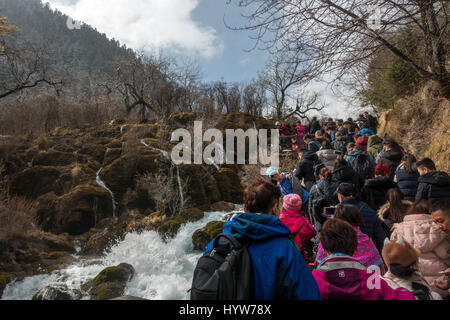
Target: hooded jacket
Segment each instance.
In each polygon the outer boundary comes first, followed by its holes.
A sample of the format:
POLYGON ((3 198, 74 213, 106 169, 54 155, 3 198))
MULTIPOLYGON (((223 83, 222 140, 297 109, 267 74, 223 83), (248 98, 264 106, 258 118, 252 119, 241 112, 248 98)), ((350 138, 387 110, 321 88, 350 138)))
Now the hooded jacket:
POLYGON ((430 286, 423 277, 421 273, 417 270, 410 278, 404 279, 397 276, 388 271, 387 273, 383 275, 383 279, 394 289, 402 287, 412 292, 414 291, 413 287, 413 283, 417 283, 422 285, 426 287, 430 292, 431 300, 442 300, 442 297, 438 293, 434 292, 430 286))
POLYGON ((338 184, 343 183, 351 183, 355 185, 358 189, 360 186, 360 180, 359 175, 355 172, 353 168, 349 166, 345 166, 340 168, 333 171, 333 181, 337 182, 338 184))
POLYGON ((450 178, 447 173, 439 171, 434 171, 423 175, 418 178, 418 186, 417 193, 415 199, 425 199, 431 202, 435 201, 439 199, 449 197, 450 195, 450 178))
POLYGON ((377 211, 382 205, 386 203, 386 195, 389 189, 397 187, 397 184, 388 178, 383 176, 376 177, 378 178, 370 179, 366 180, 362 192, 362 201, 366 202, 373 210, 377 211))
POLYGON ((279 219, 289 228, 291 235, 293 235, 293 241, 299 245, 299 249, 305 260, 305 262, 309 262, 307 256, 305 252, 306 242, 313 238, 316 234, 316 231, 309 221, 299 212, 291 210, 287 210, 280 213, 279 219))
POLYGON ((367 152, 372 158, 376 159, 378 155, 383 148, 383 143, 382 145, 383 140, 379 137, 377 135, 373 135, 369 137, 367 145, 367 152))
MULTIPOLYGON (((320 300, 321 298, 318 288, 309 268, 301 254, 294 244, 289 238, 291 231, 286 225, 273 215, 252 213, 243 213, 236 216, 230 221, 225 224, 223 228, 223 233, 229 234, 241 241, 251 240, 248 246, 248 251, 252 261, 254 280, 254 300, 273 300, 277 299, 290 300, 320 300)), ((208 244, 206 251, 209 251, 212 247, 213 241, 208 244)))
POLYGON ((330 205, 333 206, 339 203, 336 192, 336 190, 339 185, 337 182, 331 181, 331 182, 324 178, 322 178, 319 182, 312 187, 309 196, 308 215, 308 219, 314 224, 317 222, 321 223, 325 221, 318 221, 318 218, 314 217, 313 212, 313 205, 314 199, 320 196, 320 193, 325 195, 330 205))
POLYGON ((391 288, 385 280, 372 271, 368 271, 366 267, 360 263, 353 257, 346 255, 331 255, 325 259, 322 264, 312 273, 319 287, 320 292, 324 300, 416 300, 412 293, 406 289, 401 287, 395 289, 391 288), (367 284, 379 283, 372 287, 367 284))
POLYGON ((420 250, 419 260, 418 264, 419 270, 435 292, 439 293, 443 297, 447 296, 450 294, 433 286, 434 280, 446 278, 438 273, 447 269, 450 264, 450 245, 444 232, 440 230, 436 224, 432 221, 431 215, 427 214, 411 214, 404 217, 403 223, 394 224, 391 240, 396 240, 401 236, 415 248, 420 250))
POLYGON ((372 171, 374 170, 376 165, 374 159, 367 154, 366 152, 359 150, 353 150, 355 151, 350 151, 347 156, 346 160, 352 168, 353 166, 357 156, 360 155, 365 155, 368 157, 372 167, 372 171))
POLYGON ((407 173, 402 165, 400 165, 395 173, 394 181, 396 182, 398 187, 401 191, 405 197, 405 199, 410 201, 414 201, 417 193, 418 185, 418 178, 420 177, 419 172, 415 171, 411 173, 407 173))
POLYGON ((335 163, 337 159, 337 154, 336 156, 335 150, 331 149, 321 149, 315 154, 317 154, 319 159, 328 169, 332 171, 334 168, 335 163))
POLYGON ((303 155, 294 174, 300 181, 304 178, 305 183, 308 182, 315 182, 314 170, 314 166, 318 161, 319 159, 316 153, 312 151, 306 151, 303 155))
POLYGON ((385 152, 384 152, 380 159, 381 161, 387 165, 388 165, 389 173, 389 178, 393 180, 395 175, 395 172, 401 161, 403 157, 403 152, 395 150, 390 150, 385 152))
POLYGON ((347 152, 347 148, 346 147, 348 143, 349 140, 348 140, 347 136, 340 136, 342 137, 337 137, 332 143, 333 148, 338 151, 341 151, 343 155, 344 154, 347 152))
POLYGON ((364 151, 366 152, 367 151, 368 135, 364 135, 360 136, 360 137, 356 139, 355 144, 356 145, 360 145, 364 147, 364 151))

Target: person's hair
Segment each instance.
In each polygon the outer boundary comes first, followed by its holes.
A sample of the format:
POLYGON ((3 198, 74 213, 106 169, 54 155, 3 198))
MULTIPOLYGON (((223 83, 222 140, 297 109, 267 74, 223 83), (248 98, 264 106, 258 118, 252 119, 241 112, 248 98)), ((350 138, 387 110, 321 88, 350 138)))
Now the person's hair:
POLYGON ((403 220, 407 210, 408 210, 408 207, 404 204, 403 199, 404 201, 404 195, 399 188, 392 188, 387 191, 386 196, 386 200, 388 201, 389 205, 390 219, 395 223, 401 223, 403 220))
POLYGON ((315 133, 315 137, 316 136, 322 137, 323 135, 322 128, 321 130, 317 130, 315 133))
POLYGON ((340 158, 336 160, 334 167, 334 171, 338 169, 343 167, 347 167, 349 166, 348 162, 344 159, 342 158, 340 158))
POLYGON ((355 148, 354 149, 358 151, 364 151, 364 146, 362 145, 355 145, 355 148))
POLYGON ((389 271, 394 275, 398 277, 403 279, 407 279, 411 277, 411 275, 415 272, 414 265, 417 263, 413 263, 412 265, 405 267, 402 266, 398 264, 394 264, 394 263, 389 266, 389 271))
POLYGON ((408 210, 407 213, 407 215, 414 214, 414 213, 419 214, 430 214, 430 202, 424 199, 420 199, 415 201, 414 202, 408 210))
POLYGON ((417 162, 416 163, 416 167, 422 169, 426 168, 430 170, 436 170, 436 168, 435 164, 432 160, 428 158, 425 158, 417 162))
POLYGON ((247 212, 256 213, 269 213, 275 204, 278 203, 281 193, 280 188, 269 182, 265 181, 261 179, 257 179, 248 183, 244 192, 244 204, 247 212))
POLYGON ((322 142, 321 145, 322 149, 333 149, 331 143, 327 140, 326 140, 322 142))
POLYGON ((333 175, 332 176, 332 171, 329 169, 325 167, 321 169, 320 170, 319 174, 327 180, 330 181, 332 181, 333 175))
POLYGON ((362 227, 364 224, 364 220, 362 215, 359 210, 355 207, 351 205, 338 205, 336 209, 334 214, 334 218, 343 220, 349 223, 354 226, 358 227, 362 227))
POLYGON ((402 159, 403 162, 404 160, 404 171, 407 173, 412 173, 416 171, 417 171, 416 164, 417 161, 414 155, 410 154, 405 154, 402 159))
POLYGON ((351 225, 347 222, 343 220, 334 218, 326 221, 323 226, 320 235, 320 239, 323 249, 331 254, 336 253, 340 253, 347 254, 352 256, 356 250, 358 244, 357 241, 357 236, 356 232, 351 225))
POLYGON ((336 131, 335 138, 337 138, 343 136, 343 135, 339 130, 337 133, 336 131))
POLYGON ((362 136, 362 135, 358 133, 353 136, 353 137, 355 140, 356 142, 356 138, 357 139, 362 136))
POLYGON ((450 197, 448 197, 441 199, 437 200, 432 203, 430 211, 433 212, 437 211, 441 211, 447 215, 450 215, 450 197))
POLYGON ((316 137, 314 135, 310 134, 305 134, 303 139, 305 140, 306 139, 313 139, 316 137))

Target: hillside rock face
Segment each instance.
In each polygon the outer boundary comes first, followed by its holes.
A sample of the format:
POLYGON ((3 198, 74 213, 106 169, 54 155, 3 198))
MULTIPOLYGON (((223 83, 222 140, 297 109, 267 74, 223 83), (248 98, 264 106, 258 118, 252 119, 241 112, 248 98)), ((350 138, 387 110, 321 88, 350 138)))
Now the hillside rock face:
POLYGON ((438 86, 432 82, 428 82, 416 95, 398 101, 392 110, 387 111, 383 113, 379 120, 380 124, 378 135, 383 138, 389 136, 393 138, 401 144, 408 152, 412 153, 418 158, 428 157, 435 162, 439 170, 450 172, 450 155, 449 151, 450 145, 450 101, 442 96, 438 90, 438 86))
MULTIPOLYGON (((208 128, 216 128, 225 132, 225 129, 273 128, 273 123, 262 118, 238 113, 215 117, 191 113, 172 115, 165 123, 129 124, 118 121, 100 126, 66 127, 57 129, 44 136, 24 138, 11 153, 14 157, 1 159, 6 168, 6 172, 8 193, 37 201, 39 203, 38 222, 44 231, 55 233, 67 233, 71 235, 81 235, 93 228, 103 219, 114 216, 113 205, 119 215, 128 210, 134 210, 145 216, 164 209, 152 195, 153 190, 146 190, 136 184, 137 176, 144 174, 164 174, 170 178, 174 188, 178 187, 179 181, 187 185, 184 198, 189 199, 188 207, 208 210, 215 202, 224 201, 241 204, 243 188, 239 176, 240 168, 236 165, 222 165, 218 171, 214 165, 181 165, 177 168, 161 151, 170 152, 174 144, 170 142, 171 132, 179 128, 191 129, 195 120, 203 120, 203 132, 208 128), (99 185, 99 178, 111 192, 99 185)), ((172 234, 174 222, 173 220, 164 230, 172 234)), ((167 212, 167 216, 177 216, 178 212, 167 212)), ((4 137, 0 143, 8 143, 4 137)))

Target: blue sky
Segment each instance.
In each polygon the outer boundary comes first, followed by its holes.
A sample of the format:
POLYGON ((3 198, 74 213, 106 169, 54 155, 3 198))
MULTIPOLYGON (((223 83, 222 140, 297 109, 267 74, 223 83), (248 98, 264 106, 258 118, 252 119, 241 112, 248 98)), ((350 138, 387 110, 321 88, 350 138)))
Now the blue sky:
MULTIPOLYGON (((242 8, 238 8, 234 4, 228 5, 226 0, 45 0, 54 8, 58 9, 76 20, 82 21, 92 26, 109 37, 116 39, 137 51, 150 52, 162 52, 182 60, 186 58, 190 61, 194 61, 200 66, 204 81, 217 81, 223 79, 229 82, 248 82, 256 77, 258 71, 263 69, 269 57, 268 52, 257 49, 246 52, 254 46, 254 40, 250 39, 248 32, 231 30, 225 26, 223 19, 233 26, 238 26, 245 24, 246 20, 241 18, 242 8)), ((331 116, 345 117, 345 104, 341 101, 322 83, 312 83, 310 89, 321 92, 329 108, 325 111, 331 116)))

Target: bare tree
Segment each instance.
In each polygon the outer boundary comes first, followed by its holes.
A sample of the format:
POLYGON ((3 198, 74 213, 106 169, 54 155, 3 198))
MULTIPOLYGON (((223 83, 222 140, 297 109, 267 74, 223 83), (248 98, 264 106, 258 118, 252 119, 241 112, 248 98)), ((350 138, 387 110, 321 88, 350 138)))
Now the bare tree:
POLYGON ((325 108, 325 104, 320 100, 320 96, 317 92, 309 93, 304 90, 297 95, 296 104, 295 108, 288 108, 283 119, 283 121, 293 116, 296 116, 300 118, 309 120, 308 114, 312 111, 320 112, 325 108))
POLYGON ((244 87, 242 100, 244 112, 255 115, 262 115, 263 111, 266 106, 268 102, 265 85, 263 81, 259 80, 254 80, 249 84, 244 87))
POLYGON ((173 79, 171 68, 171 62, 166 58, 162 56, 151 56, 140 54, 116 62, 116 72, 114 76, 109 78, 107 82, 101 85, 106 89, 109 94, 113 93, 121 97, 128 114, 137 109, 142 120, 147 119, 149 112, 161 115, 161 113, 169 113, 172 111, 165 109, 172 105, 163 100, 167 98, 173 99, 172 93, 173 85, 171 82, 173 79))
POLYGON ((442 0, 326 0, 278 0, 274 1, 258 0, 227 0, 228 3, 235 2, 237 6, 250 10, 251 14, 243 14, 249 23, 243 26, 230 28, 240 30, 249 30, 254 32, 251 37, 255 40, 255 47, 260 46, 271 51, 294 56, 302 64, 311 66, 317 76, 329 71, 336 74, 335 80, 338 80, 368 60, 381 48, 386 48, 413 68, 422 80, 432 79, 439 82, 447 95, 449 94, 449 73, 445 67, 448 53, 447 47, 450 18, 449 14, 450 2, 442 0), (392 35, 407 26, 417 27, 421 32, 425 46, 425 62, 420 61, 399 48, 392 35))
POLYGON ((297 59, 292 59, 289 57, 283 57, 279 55, 271 59, 266 68, 262 76, 264 82, 271 98, 275 112, 276 119, 282 119, 285 114, 286 105, 289 99, 294 97, 290 94, 298 87, 307 83, 310 78, 311 74, 310 70, 308 68, 304 68, 301 62, 297 59))
POLYGON ((63 85, 63 81, 55 76, 54 71, 52 67, 52 63, 44 49, 30 43, 18 43, 12 38, 3 45, 3 50, 0 51, 0 99, 23 93, 27 89, 37 88, 43 85, 49 86, 54 89, 57 95, 59 95, 63 85))

